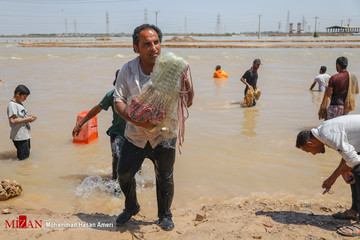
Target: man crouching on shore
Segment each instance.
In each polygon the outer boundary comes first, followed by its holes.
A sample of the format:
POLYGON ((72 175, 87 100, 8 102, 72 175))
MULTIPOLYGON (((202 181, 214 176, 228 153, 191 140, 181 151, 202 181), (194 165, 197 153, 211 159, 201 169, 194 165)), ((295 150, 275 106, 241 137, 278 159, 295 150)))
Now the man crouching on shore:
MULTIPOLYGON (((353 198, 360 199, 360 156, 358 155, 360 150, 360 115, 345 115, 326 121, 318 127, 310 130, 301 131, 297 136, 296 147, 301 149, 306 152, 310 152, 314 155, 320 153, 325 153, 325 145, 332 149, 337 150, 342 157, 339 165, 330 176, 323 182, 322 187, 325 188, 325 192, 329 191, 339 176, 342 175, 346 183, 351 184, 351 189, 353 198)), ((355 224, 351 226, 342 227, 337 230, 338 233, 347 236, 360 236, 360 224, 355 224)), ((358 199, 356 203, 358 210, 359 208, 358 199)))

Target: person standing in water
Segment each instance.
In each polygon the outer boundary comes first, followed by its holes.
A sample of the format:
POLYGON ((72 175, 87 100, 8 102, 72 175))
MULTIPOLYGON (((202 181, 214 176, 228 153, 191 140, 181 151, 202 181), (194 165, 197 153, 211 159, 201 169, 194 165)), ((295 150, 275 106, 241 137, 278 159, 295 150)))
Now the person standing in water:
POLYGON ((22 85, 18 85, 14 91, 14 95, 8 105, 7 109, 7 113, 10 127, 11 127, 10 136, 17 150, 17 156, 18 160, 24 160, 30 156, 30 142, 31 134, 30 123, 36 120, 38 118, 34 115, 28 114, 28 113, 23 103, 27 98, 30 94, 30 90, 26 86, 22 85))
MULTIPOLYGON (((261 64, 261 60, 259 59, 255 59, 253 62, 253 66, 248 70, 245 72, 240 80, 246 85, 246 87, 244 91, 244 96, 246 96, 246 94, 250 86, 251 86, 254 91, 256 92, 257 90, 258 70, 261 64)), ((254 95, 253 104, 250 106, 255 106, 256 104, 255 93, 254 95)))
MULTIPOLYGON (((73 137, 79 134, 83 125, 92 118, 94 117, 103 110, 107 111, 110 106, 113 113, 113 117, 112 124, 106 133, 110 136, 110 140, 113 160, 112 163, 112 178, 113 180, 117 179, 117 167, 120 157, 121 149, 124 142, 124 134, 126 123, 126 121, 118 115, 114 109, 114 99, 113 95, 114 93, 114 89, 107 93, 99 104, 94 106, 88 113, 80 122, 76 124, 72 132, 73 137)), ((116 70, 115 79, 112 85, 115 85, 116 78, 120 70, 116 70)))
POLYGON ((333 75, 330 79, 327 87, 318 113, 319 119, 323 119, 326 120, 334 118, 338 116, 345 115, 354 110, 355 106, 356 94, 360 93, 359 92, 358 81, 355 75, 351 74, 347 71, 348 61, 349 60, 343 56, 336 59, 336 67, 338 74, 333 75), (330 104, 328 103, 330 98, 330 104))
POLYGON ((314 81, 309 90, 312 90, 315 86, 317 82, 318 84, 318 91, 321 92, 325 92, 327 85, 328 87, 328 82, 330 78, 330 77, 327 73, 326 75, 326 70, 327 70, 326 66, 321 66, 319 71, 319 75, 315 77, 314 81))
POLYGON ((213 75, 213 78, 227 78, 229 77, 226 72, 222 70, 220 65, 217 65, 215 69, 215 71, 213 75))

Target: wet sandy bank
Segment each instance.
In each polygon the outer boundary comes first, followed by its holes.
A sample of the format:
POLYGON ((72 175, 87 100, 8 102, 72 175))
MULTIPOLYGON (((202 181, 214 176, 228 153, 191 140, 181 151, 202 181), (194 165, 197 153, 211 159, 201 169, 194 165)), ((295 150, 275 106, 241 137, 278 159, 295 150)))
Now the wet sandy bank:
MULTIPOLYGON (((199 40, 187 37, 189 38, 174 38, 163 42, 161 47, 170 48, 360 48, 360 40, 356 39, 282 39, 267 39, 245 40, 199 40)), ((24 42, 17 43, 19 47, 64 47, 87 48, 132 48, 132 44, 131 41, 114 41, 110 40, 106 41, 90 40, 71 40, 67 41, 46 41, 24 42)))

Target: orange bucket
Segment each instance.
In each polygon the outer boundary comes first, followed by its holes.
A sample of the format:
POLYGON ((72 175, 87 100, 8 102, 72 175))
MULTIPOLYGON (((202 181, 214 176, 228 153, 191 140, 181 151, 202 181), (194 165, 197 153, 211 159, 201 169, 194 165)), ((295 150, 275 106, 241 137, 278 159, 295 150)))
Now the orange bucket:
MULTIPOLYGON (((81 130, 77 136, 74 136, 73 141, 73 143, 83 143, 87 144, 91 142, 93 140, 98 138, 98 131, 97 120, 97 116, 95 116, 84 124, 81 129, 81 130)), ((89 111, 88 110, 80 113, 77 117, 77 123, 78 123, 87 115, 89 111)))

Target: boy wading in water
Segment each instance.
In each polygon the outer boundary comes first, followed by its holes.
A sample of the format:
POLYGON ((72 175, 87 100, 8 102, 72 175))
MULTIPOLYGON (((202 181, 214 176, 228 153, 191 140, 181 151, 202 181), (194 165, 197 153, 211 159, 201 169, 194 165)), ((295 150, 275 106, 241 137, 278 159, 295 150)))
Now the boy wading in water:
POLYGON ((30 137, 31 139, 30 122, 36 121, 37 117, 34 115, 29 115, 25 107, 22 103, 27 99, 28 95, 30 95, 30 90, 26 86, 22 85, 18 85, 14 92, 14 96, 8 104, 7 113, 9 120, 10 128, 11 126, 10 136, 17 150, 17 157, 19 160, 23 160, 29 157, 30 153, 30 137))

